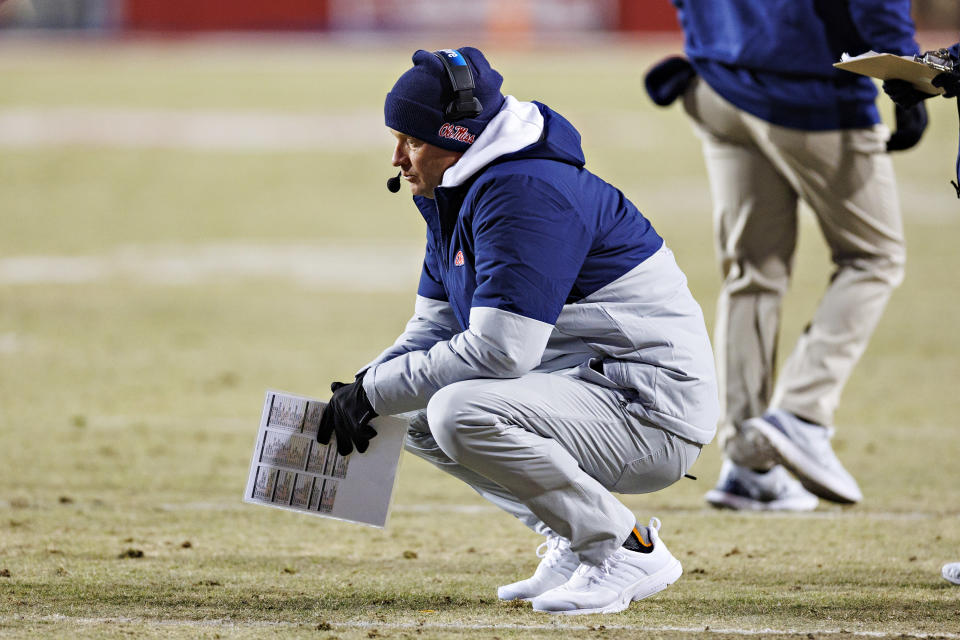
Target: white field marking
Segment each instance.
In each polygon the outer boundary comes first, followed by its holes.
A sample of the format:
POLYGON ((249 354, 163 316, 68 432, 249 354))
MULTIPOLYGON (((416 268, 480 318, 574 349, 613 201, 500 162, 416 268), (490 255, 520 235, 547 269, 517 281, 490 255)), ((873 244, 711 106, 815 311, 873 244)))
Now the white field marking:
POLYGON ((269 151, 387 149, 391 148, 391 139, 383 124, 382 114, 376 110, 353 110, 348 113, 305 114, 263 111, 211 110, 181 110, 77 107, 29 108, 0 108, 0 147, 27 148, 77 145, 122 148, 157 148, 208 151, 269 151))
POLYGON ((7 332, 5 333, 0 333, 0 354, 8 355, 16 353, 22 350, 23 346, 23 338, 14 332, 7 332))
MULTIPOLYGON (((354 150, 390 150, 391 138, 383 123, 382 112, 375 109, 356 109, 346 112, 296 113, 268 110, 176 109, 64 106, 60 107, 11 107, 0 109, 0 147, 21 148, 39 148, 77 145, 111 148, 157 148, 199 151, 337 151, 347 148, 354 150)), ((649 136, 622 136, 622 131, 635 127, 637 114, 624 110, 607 110, 573 114, 573 119, 582 123, 590 133, 591 142, 602 146, 648 150, 653 146, 649 136)))
POLYGON ((313 245, 214 244, 153 246, 123 246, 105 254, 81 256, 19 256, 0 259, 0 285, 80 284, 119 280, 152 285, 195 285, 219 280, 243 278, 263 278, 289 280, 311 288, 330 291, 389 292, 409 292, 413 297, 423 258, 423 248, 421 244, 403 243, 339 241, 313 245))
MULTIPOLYGON (((773 635, 848 635, 873 638, 946 638, 952 640, 960 638, 960 634, 945 632, 909 632, 833 629, 781 629, 765 628, 761 629, 629 625, 617 625, 603 624, 605 630, 620 630, 652 633, 667 632, 723 634, 750 636, 773 635)), ((239 621, 232 619, 212 619, 198 620, 137 618, 129 617, 73 617, 56 614, 44 616, 13 615, 10 620, 33 622, 63 622, 86 625, 109 624, 137 624, 179 627, 266 628, 292 628, 313 626, 315 622, 259 621, 239 621)), ((329 622, 332 631, 341 628, 406 630, 411 629, 442 630, 527 630, 534 631, 547 630, 588 631, 597 629, 595 625, 576 625, 566 624, 569 618, 564 617, 551 624, 474 624, 418 622, 396 623, 361 621, 329 622)))

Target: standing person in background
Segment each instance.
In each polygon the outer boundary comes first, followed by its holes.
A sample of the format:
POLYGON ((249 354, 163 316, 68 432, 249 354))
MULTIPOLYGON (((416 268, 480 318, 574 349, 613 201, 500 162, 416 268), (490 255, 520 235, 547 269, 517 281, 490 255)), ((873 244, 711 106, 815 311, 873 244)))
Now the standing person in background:
POLYGON ((917 53, 909 0, 801 0, 775 4, 743 0, 674 0, 685 35, 686 58, 670 58, 647 74, 647 88, 655 102, 664 106, 680 96, 702 140, 713 198, 716 245, 724 281, 718 305, 715 335, 722 409, 720 441, 726 456, 717 486, 705 496, 712 506, 756 510, 810 510, 818 504, 815 495, 839 503, 857 503, 862 491, 834 453, 830 443, 835 413, 844 384, 863 353, 894 288, 903 280, 905 244, 890 152, 916 145, 927 123, 923 103, 896 110, 897 130, 889 137, 875 106, 876 90, 871 80, 832 68, 842 53, 859 54, 871 49, 904 55, 917 53), (814 316, 773 384, 782 298, 788 288, 797 238, 798 204, 802 200, 813 209, 836 269, 814 316))
MULTIPOLYGON (((889 80, 883 84, 883 89, 900 108, 910 108, 933 96, 927 93, 914 89, 910 83, 899 80, 889 80)), ((949 98, 957 98, 960 93, 960 42, 950 47, 947 51, 954 64, 953 71, 944 72, 933 78, 932 83, 935 87, 942 88, 944 97, 949 98)), ((943 565, 941 572, 942 577, 953 584, 960 585, 960 561, 943 565)), ((960 148, 958 154, 956 168, 956 180, 953 184, 960 199, 960 148)), ((957 100, 958 115, 960 115, 960 100, 957 100)))

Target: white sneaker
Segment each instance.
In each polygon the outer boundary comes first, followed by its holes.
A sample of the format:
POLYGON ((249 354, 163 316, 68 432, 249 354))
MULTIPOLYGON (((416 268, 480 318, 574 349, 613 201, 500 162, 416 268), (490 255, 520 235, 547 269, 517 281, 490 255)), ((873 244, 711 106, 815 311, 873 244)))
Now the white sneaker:
POLYGON ((942 567, 942 577, 948 581, 956 585, 960 585, 960 562, 953 563, 948 563, 942 567))
POLYGON ((705 500, 714 507, 738 510, 763 511, 809 511, 815 509, 818 503, 817 497, 809 492, 780 464, 764 473, 754 472, 725 458, 716 487, 705 494, 705 500))
POLYGON ((669 551, 659 537, 660 520, 652 517, 648 526, 654 549, 649 553, 635 552, 621 547, 599 566, 581 564, 566 583, 533 599, 532 604, 534 610, 558 614, 575 615, 597 613, 615 613, 626 609, 632 601, 643 599, 664 589, 676 581, 682 573, 681 564, 669 551))
POLYGON ((829 441, 833 434, 833 429, 809 423, 783 410, 774 410, 761 417, 747 420, 743 424, 743 429, 757 444, 766 443, 771 449, 771 453, 796 476, 806 489, 819 497, 839 503, 856 503, 863 499, 862 493, 856 481, 843 466, 833 451, 829 441))
POLYGON ((533 576, 527 579, 499 587, 497 593, 499 600, 530 600, 547 591, 563 584, 569 579, 579 565, 579 558, 571 551, 569 541, 559 536, 549 536, 545 542, 538 546, 536 553, 541 560, 533 576))

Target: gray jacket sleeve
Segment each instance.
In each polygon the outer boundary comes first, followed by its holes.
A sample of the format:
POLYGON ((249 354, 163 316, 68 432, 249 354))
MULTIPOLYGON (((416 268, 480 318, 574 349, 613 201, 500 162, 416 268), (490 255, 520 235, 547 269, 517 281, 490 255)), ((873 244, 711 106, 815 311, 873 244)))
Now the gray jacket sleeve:
POLYGON ((553 327, 549 324, 506 311, 487 307, 473 307, 471 311, 468 329, 434 345, 427 351, 411 351, 371 367, 362 382, 367 396, 378 415, 393 414, 425 408, 431 396, 444 386, 463 380, 481 378, 513 378, 522 376, 539 364, 553 327))
POLYGON ((395 342, 372 361, 358 371, 358 375, 371 368, 409 352, 427 350, 439 342, 448 340, 460 331, 459 326, 450 304, 445 301, 436 300, 418 295, 416 299, 414 313, 407 323, 403 333, 397 338, 395 342))

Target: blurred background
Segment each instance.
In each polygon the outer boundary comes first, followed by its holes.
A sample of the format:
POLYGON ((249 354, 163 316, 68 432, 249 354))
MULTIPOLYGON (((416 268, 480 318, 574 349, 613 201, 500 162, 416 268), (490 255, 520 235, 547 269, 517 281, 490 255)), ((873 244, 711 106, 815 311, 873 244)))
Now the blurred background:
MULTIPOLYGON (((308 31, 338 33, 351 32, 381 32, 440 31, 450 34, 481 28, 489 34, 519 33, 531 36, 540 36, 561 31, 586 32, 628 32, 675 31, 677 27, 673 9, 667 0, 277 0, 270 2, 247 0, 208 0, 204 2, 149 0, 6 0, 0 3, 0 26, 11 29, 50 29, 129 33, 141 31, 212 31, 233 30, 308 31)), ((953 0, 914 0, 914 11, 918 28, 940 30, 960 27, 960 5, 953 0)))

